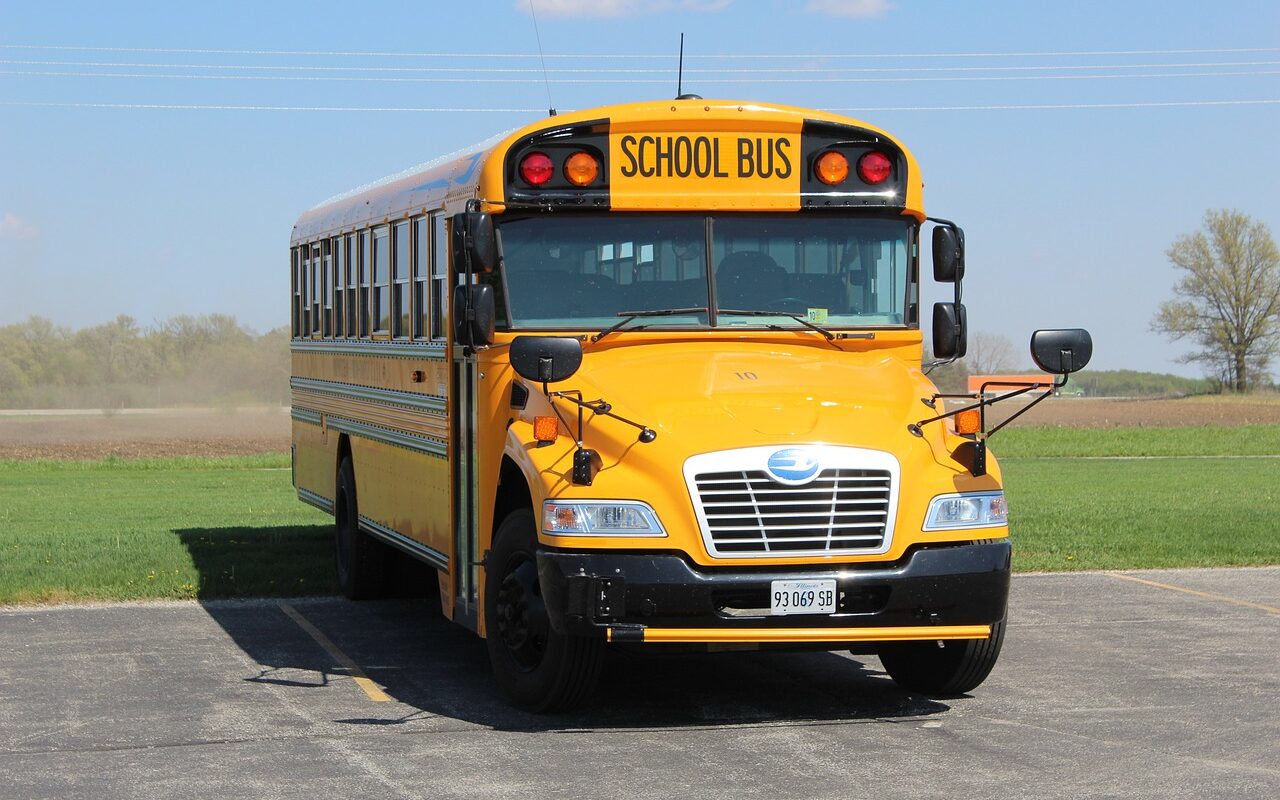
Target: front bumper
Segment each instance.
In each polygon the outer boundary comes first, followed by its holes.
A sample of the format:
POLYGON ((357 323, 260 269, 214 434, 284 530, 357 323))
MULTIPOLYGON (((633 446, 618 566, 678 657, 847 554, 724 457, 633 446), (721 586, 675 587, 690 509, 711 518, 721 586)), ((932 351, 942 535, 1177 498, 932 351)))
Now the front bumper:
POLYGON ((540 549, 537 554, 541 591, 554 629, 571 635, 604 636, 612 641, 719 642, 854 642, 988 638, 990 625, 1004 618, 1010 578, 1010 542, 1006 540, 919 548, 891 565, 844 565, 825 567, 702 568, 675 554, 576 552, 540 549), (772 580, 836 579, 839 598, 835 614, 772 616, 768 611, 772 580))

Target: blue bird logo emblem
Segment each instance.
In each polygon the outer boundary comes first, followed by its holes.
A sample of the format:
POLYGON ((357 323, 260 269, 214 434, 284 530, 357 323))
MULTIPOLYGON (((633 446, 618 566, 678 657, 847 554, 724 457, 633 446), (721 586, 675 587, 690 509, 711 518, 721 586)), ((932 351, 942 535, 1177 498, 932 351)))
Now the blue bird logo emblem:
POLYGON ((821 466, 816 457, 808 451, 803 449, 785 449, 777 451, 770 455, 766 467, 769 474, 776 482, 791 485, 799 485, 809 482, 819 473, 821 466))

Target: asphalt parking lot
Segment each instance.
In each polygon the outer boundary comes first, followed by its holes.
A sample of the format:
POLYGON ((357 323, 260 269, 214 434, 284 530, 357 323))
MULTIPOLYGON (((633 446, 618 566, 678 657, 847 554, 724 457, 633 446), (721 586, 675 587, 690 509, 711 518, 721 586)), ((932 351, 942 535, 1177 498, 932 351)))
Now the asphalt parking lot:
POLYGON ((1009 631, 1003 656, 991 678, 970 696, 937 701, 902 693, 882 673, 877 659, 830 653, 677 655, 612 658, 593 706, 572 716, 538 717, 507 709, 493 688, 482 642, 445 621, 424 600, 355 604, 337 599, 0 609, 0 798, 50 798, 595 797, 945 798, 1046 797, 1274 798, 1280 795, 1280 568, 1017 576, 1014 581, 1009 631))

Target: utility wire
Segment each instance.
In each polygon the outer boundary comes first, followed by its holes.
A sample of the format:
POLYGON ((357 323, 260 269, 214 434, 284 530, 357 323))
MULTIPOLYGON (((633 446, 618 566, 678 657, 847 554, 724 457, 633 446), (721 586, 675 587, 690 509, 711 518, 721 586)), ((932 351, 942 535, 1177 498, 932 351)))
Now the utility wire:
MULTIPOLYGON (((660 85, 668 83, 668 79, 650 78, 520 78, 345 76, 249 75, 91 72, 8 70, 0 69, 0 75, 45 77, 212 80, 276 81, 293 82, 331 82, 508 84, 517 85, 542 83, 564 85, 600 84, 619 85, 660 85)), ((994 82, 1062 80, 1157 79, 1211 77, 1252 77, 1278 75, 1280 70, 1253 70, 1173 73, 1130 73, 1086 75, 1036 75, 896 77, 835 78, 701 78, 702 84, 798 84, 831 83, 861 84, 943 82, 994 82)))
MULTIPOLYGON (((691 69, 685 72, 701 75, 736 74, 829 74, 857 73, 1020 72, 1056 70, 1173 69, 1189 69, 1217 67, 1271 66, 1280 64, 1280 60, 1118 64, 948 67, 776 68, 749 68, 691 69)), ((250 65, 76 61, 13 59, 0 59, 0 64, 28 66, 51 66, 113 68, 248 70, 295 72, 414 73, 509 74, 528 74, 528 67, 384 67, 313 65, 250 65)), ((561 74, 669 74, 669 69, 617 68, 551 68, 547 72, 561 74)))
MULTIPOLYGON (((442 113, 542 113, 541 108, 382 107, 299 106, 166 104, 7 101, 0 101, 0 107, 83 108, 141 110, 211 110, 305 112, 347 112, 442 113)), ((963 111, 1077 109, 1112 109, 1280 105, 1280 99, 1240 99, 1236 100, 1204 100, 1157 102, 1047 104, 974 105, 970 106, 906 106, 831 108, 826 110, 839 113, 963 111)))
MULTIPOLYGON (((996 58, 1110 56, 1211 54, 1280 52, 1280 47, 1233 48, 1204 48, 1062 51, 906 53, 766 54, 755 53, 733 54, 691 54, 688 59, 741 59, 746 60, 769 59, 806 59, 821 58, 844 59, 915 58, 996 58)), ((466 58, 504 58, 527 59, 540 58, 538 53, 477 53, 365 51, 319 51, 252 49, 106 47, 100 46, 31 44, 0 44, 0 49, 95 52, 242 55, 371 57, 466 58)), ((559 54, 545 54, 543 58, 586 59, 658 59, 668 61, 676 58, 668 53, 644 53, 630 54, 608 53, 563 53, 559 54)))

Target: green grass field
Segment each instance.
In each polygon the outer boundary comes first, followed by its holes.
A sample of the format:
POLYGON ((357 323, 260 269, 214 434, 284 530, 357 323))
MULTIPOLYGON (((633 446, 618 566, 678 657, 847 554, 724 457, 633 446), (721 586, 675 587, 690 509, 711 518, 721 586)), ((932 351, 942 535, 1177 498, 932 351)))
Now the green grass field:
POLYGON ((333 592, 329 518, 294 498, 286 455, 240 457, 86 461, 0 461, 0 604, 51 602, 78 600, 293 595, 333 592))
MULTIPOLYGON (((85 461, 0 461, 0 604, 106 599, 283 596, 333 592, 329 517, 294 499, 286 455, 236 457, 85 461)), ((1275 518, 1280 499, 1280 443, 1280 425, 1245 428, 1218 428, 1073 430, 1024 428, 1000 433, 991 443, 1004 469, 1010 503, 1017 571, 1280 564, 1280 531, 1275 518)))

